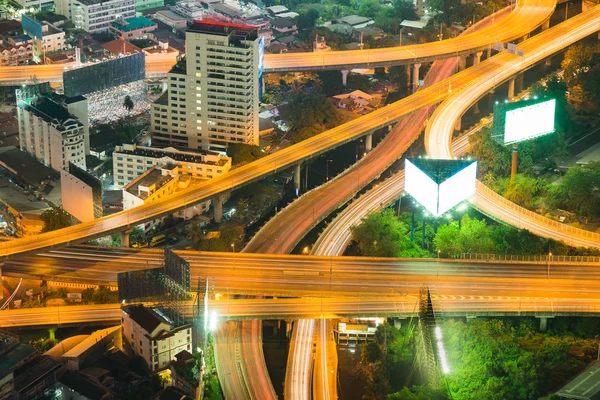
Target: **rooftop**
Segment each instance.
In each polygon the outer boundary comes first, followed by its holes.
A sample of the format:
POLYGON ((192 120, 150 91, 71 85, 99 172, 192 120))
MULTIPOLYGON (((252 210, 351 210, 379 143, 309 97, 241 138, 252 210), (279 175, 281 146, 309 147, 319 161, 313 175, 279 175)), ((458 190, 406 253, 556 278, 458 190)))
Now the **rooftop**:
POLYGON ((83 5, 90 6, 103 3, 115 2, 119 2, 122 0, 75 0, 83 5))
POLYGON ((35 353, 33 349, 30 345, 24 344, 19 344, 6 353, 0 357, 0 376, 4 375, 8 372, 15 369, 22 361, 33 354, 35 353))
POLYGON ((156 12, 156 13, 168 18, 169 19, 174 20, 187 21, 186 17, 181 15, 180 14, 170 10, 160 10, 156 12))
POLYGON ((200 20, 196 20, 187 31, 189 32, 200 33, 224 36, 228 36, 233 34, 236 39, 241 40, 256 40, 258 37, 258 30, 256 27, 248 25, 235 24, 212 21, 200 20))
POLYGON ((354 26, 357 25, 368 23, 374 21, 370 18, 356 15, 350 15, 338 19, 339 22, 354 26))
POLYGON ((101 47, 113 54, 117 55, 122 54, 127 54, 127 53, 131 54, 138 53, 142 52, 142 49, 122 39, 118 39, 111 41, 101 45, 101 47))
POLYGON ((25 180, 29 184, 33 186, 39 185, 44 181, 57 178, 58 173, 51 168, 46 166, 37 160, 31 155, 14 146, 9 146, 0 148, 0 165, 8 169, 14 174, 19 176, 25 180))
POLYGON ((22 30, 22 26, 20 21, 16 20, 3 20, 5 21, 0 21, 0 34, 3 35, 9 33, 9 32, 20 31, 22 30))
POLYGON ((586 400, 598 399, 600 395, 600 362, 597 362, 576 377, 555 394, 560 398, 586 400))
POLYGON ((23 101, 19 102, 18 106, 23 108, 49 123, 55 124, 56 128, 61 131, 62 131, 76 127, 83 127, 83 125, 76 117, 69 113, 67 108, 53 99, 46 95, 41 95, 30 98, 23 101))
POLYGON ((72 358, 78 357, 101 340, 116 331, 121 329, 120 325, 109 327, 109 328, 98 330, 93 332, 81 342, 65 353, 64 352, 63 357, 72 358))
MULTIPOLYGON (((168 104, 169 91, 167 89, 154 103, 154 104, 167 106, 168 104)), ((175 72, 177 71, 173 71, 176 67, 176 66, 175 64, 170 72, 175 72)))
POLYGON ((134 321, 150 334, 162 323, 165 323, 170 325, 168 321, 164 319, 151 309, 146 307, 142 305, 132 305, 130 306, 123 307, 124 312, 128 314, 133 321, 134 321))
POLYGON ((2 179, 0 182, 0 202, 1 202, 11 207, 21 214, 27 214, 29 215, 34 214, 38 215, 51 207, 44 202, 39 200, 34 195, 27 195, 20 187, 15 184, 10 182, 6 179, 2 179))
POLYGON ((125 32, 132 31, 152 26, 157 24, 155 22, 143 17, 132 17, 134 18, 124 19, 126 20, 120 19, 111 22, 111 25, 120 31, 125 32))
POLYGON ((123 144, 125 145, 116 148, 113 154, 119 154, 132 155, 155 158, 159 158, 168 157, 176 161, 183 162, 208 164, 211 165, 226 165, 228 158, 220 156, 219 153, 205 150, 189 151, 183 151, 173 147, 161 148, 132 145, 123 144), (217 162, 211 161, 206 159, 206 156, 213 156, 218 157, 219 161, 217 162))
POLYGON ((49 356, 41 356, 29 362, 20 369, 18 376, 15 376, 15 388, 18 392, 22 392, 28 387, 38 385, 40 379, 48 375, 61 368, 61 365, 49 356))
POLYGON ((232 7, 225 4, 219 3, 214 3, 216 4, 211 4, 211 6, 210 7, 221 14, 234 18, 237 18, 242 17, 242 13, 238 10, 232 7))
POLYGON ((272 20, 271 24, 273 27, 280 28, 292 28, 295 24, 291 19, 278 17, 272 20))
POLYGON ((288 11, 288 8, 282 5, 274 5, 276 6, 267 7, 267 9, 270 13, 274 14, 278 14, 283 13, 288 11))
POLYGON ((148 197, 145 193, 139 193, 139 186, 145 187, 149 187, 155 184, 155 189, 157 190, 162 187, 173 179, 173 177, 169 175, 163 175, 161 169, 154 167, 147 170, 147 171, 140 175, 124 187, 123 189, 137 197, 144 200, 148 197))
POLYGON ((79 373, 70 371, 66 371, 64 375, 59 380, 60 383, 72 389, 79 394, 90 400, 101 400, 107 398, 111 393, 108 389, 89 379, 79 373))
POLYGON ((182 390, 177 388, 173 386, 168 386, 161 394, 158 399, 161 400, 193 400, 193 398, 185 394, 182 390))

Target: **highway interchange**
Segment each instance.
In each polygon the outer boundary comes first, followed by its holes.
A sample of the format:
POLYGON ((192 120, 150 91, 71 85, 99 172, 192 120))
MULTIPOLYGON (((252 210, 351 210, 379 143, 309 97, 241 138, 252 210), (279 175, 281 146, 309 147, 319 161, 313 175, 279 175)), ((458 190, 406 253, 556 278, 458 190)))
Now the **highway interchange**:
MULTIPOLYGON (((365 278, 361 276, 354 280, 349 277, 353 274, 360 275, 357 271, 346 271, 341 268, 337 269, 337 257, 334 263, 333 258, 329 257, 329 272, 327 268, 327 261, 320 259, 320 270, 314 275, 315 270, 303 265, 297 269, 273 270, 274 274, 270 275, 265 270, 265 259, 258 261, 260 267, 242 266, 243 262, 237 259, 229 262, 234 264, 233 270, 222 268, 229 256, 222 254, 214 256, 218 259, 219 266, 213 269, 232 275, 229 277, 221 276, 218 271, 212 271, 208 265, 198 266, 198 262, 194 263, 194 255, 187 255, 192 261, 193 271, 201 270, 200 274, 214 274, 212 278, 216 285, 217 290, 254 294, 279 294, 284 293, 297 295, 301 293, 317 296, 340 296, 351 291, 362 297, 354 303, 347 299, 343 305, 337 304, 329 308, 320 308, 320 314, 312 308, 320 306, 306 301, 305 312, 299 310, 297 314, 287 314, 294 316, 314 317, 323 316, 328 317, 356 312, 357 307, 364 304, 372 313, 376 310, 393 313, 391 304, 402 304, 405 310, 407 305, 414 304, 414 300, 395 303, 396 302, 386 300, 377 304, 366 299, 361 296, 371 296, 385 294, 391 298, 398 295, 399 283, 409 281, 414 282, 404 288, 403 296, 412 296, 424 284, 432 286, 440 293, 438 299, 443 300, 441 307, 447 306, 448 311, 470 307, 484 309, 492 311, 501 309, 515 312, 517 303, 520 311, 526 311, 581 310, 581 312, 597 312, 597 301, 594 280, 599 278, 597 271, 586 267, 577 267, 553 265, 550 275, 543 277, 548 266, 540 265, 525 267, 517 264, 512 270, 503 267, 499 268, 485 268, 480 265, 473 264, 473 270, 468 271, 466 276, 461 274, 460 268, 453 267, 451 263, 438 263, 436 268, 437 274, 442 273, 440 277, 432 275, 433 265, 420 264, 425 267, 421 270, 414 266, 415 270, 410 273, 417 273, 416 278, 403 276, 402 280, 388 281, 393 274, 387 274, 382 266, 375 260, 363 260, 377 266, 377 270, 367 270, 369 275, 377 275, 383 282, 376 279, 365 284, 365 278), (478 277, 483 280, 488 280, 488 285, 481 281, 470 279, 481 273, 486 276, 478 277), (578 274, 585 274, 586 280, 577 279, 578 274), (525 284, 517 285, 515 281, 509 279, 516 279, 525 284), (346 273, 350 275, 338 278, 338 274, 346 273), (499 295, 489 297, 490 290, 499 295), (552 294, 547 289, 549 283, 552 287, 552 294), (335 264, 336 268, 334 279, 333 265, 335 264), (501 306, 488 306, 491 304, 501 304, 501 306), (465 297, 465 293, 469 293, 464 300, 459 297, 465 297), (555 293, 560 293, 561 297, 557 297, 555 293)), ((437 151, 441 154, 445 148, 439 143, 445 143, 446 148, 449 147, 455 121, 475 101, 503 80, 511 77, 517 72, 557 51, 597 30, 600 9, 596 7, 584 15, 572 18, 570 26, 566 25, 558 29, 554 28, 544 33, 549 36, 543 39, 534 40, 537 36, 524 42, 522 47, 527 50, 525 57, 517 62, 506 55, 502 54, 495 57, 454 76, 449 80, 420 91, 406 100, 402 105, 405 109, 408 105, 410 111, 417 110, 425 105, 430 105, 449 97, 446 103, 442 103, 442 107, 438 107, 428 126, 428 132, 437 132, 440 136, 434 141, 439 147, 437 151), (470 85, 466 83, 481 79, 482 85, 474 84, 470 85), (440 125, 439 130, 430 128, 437 120, 440 125), (561 41, 549 40, 553 37, 561 37, 561 41), (452 87, 453 91, 449 92, 446 88, 452 87), (549 46, 549 42, 553 42, 553 46, 549 46), (461 108, 455 105, 461 103, 461 108), (447 108, 447 104, 453 105, 447 108)), ((144 210, 144 214, 138 214, 134 216, 121 216, 120 220, 114 226, 104 222, 98 224, 103 230, 98 231, 96 226, 79 227, 73 233, 54 241, 49 239, 50 245, 57 244, 66 240, 77 242, 110 231, 115 231, 132 224, 140 218, 150 218, 150 215, 156 215, 166 212, 160 208, 144 210)), ((260 340, 244 341, 242 337, 252 337, 256 338, 260 336, 260 329, 256 329, 257 324, 249 323, 241 331, 234 329, 241 334, 226 335, 242 342, 242 347, 246 342, 248 354, 253 354, 254 362, 262 361, 262 354, 257 354, 254 349, 260 344, 260 340)), ((27 243, 25 249, 13 248, 24 244, 10 242, 5 247, 4 255, 15 254, 19 253, 23 250, 36 250, 48 247, 48 241, 43 245, 27 243)), ((473 201, 475 205, 491 212, 498 201, 492 198, 495 203, 486 202, 485 195, 480 195, 485 189, 478 187, 478 194, 473 201), (478 202, 478 197, 485 197, 478 202)), ((399 110, 400 106, 395 104, 382 110, 394 108, 391 113, 369 114, 374 119, 379 118, 392 117, 396 120, 408 112, 399 110)), ((574 237, 573 232, 560 232, 560 228, 553 226, 546 227, 542 221, 543 230, 542 236, 553 236, 558 231, 565 239, 570 240, 574 237)), ((224 190, 237 187, 238 180, 250 181, 263 174, 256 174, 251 171, 246 172, 230 179, 231 185, 224 190)), ((503 203, 500 211, 501 219, 518 218, 514 225, 527 221, 517 211, 517 218, 513 214, 514 210, 511 210, 503 203)), ((70 274, 106 274, 103 264, 70 272, 70 274), (98 272, 92 270, 97 268, 98 272)), ((160 265, 160 253, 149 256, 146 266, 160 265)), ((284 162, 279 167, 275 157, 272 161, 275 165, 270 166, 266 162, 263 169, 271 172, 283 168, 284 162)), ((267 300, 245 300, 252 310, 258 310, 258 304, 266 304, 267 300)), ((577 239, 581 243, 593 246, 597 246, 599 242, 595 237, 591 239, 583 237, 577 239)), ((358 126, 362 133, 372 131, 374 125, 366 124, 369 119, 367 118, 358 126)), ((276 251, 287 252, 293 241, 286 243, 278 243, 279 249, 268 249, 267 252, 276 251)), ((26 261, 8 260, 3 270, 10 274, 11 266, 26 261)), ((211 196, 204 193, 210 190, 203 191, 196 187, 188 196, 196 198, 197 193, 204 194, 204 198, 211 196)), ((43 266, 50 272, 59 270, 58 274, 62 274, 60 265, 43 266)), ((236 318, 234 306, 229 304, 229 312, 222 309, 224 314, 236 318)), ((554 8, 543 4, 537 4, 537 12, 554 8)), ((289 267, 291 259, 286 257, 277 261, 280 265, 284 264, 289 267)), ((251 312, 249 307, 246 316, 262 317, 258 311, 251 312)), ((331 143, 317 145, 312 143, 313 148, 330 148, 331 143)), ((341 132, 337 136, 331 135, 325 138, 340 142, 341 132)), ((262 378, 258 382, 258 388, 271 384, 262 378)), ((282 312, 288 308, 282 308, 282 303, 270 303, 282 312)), ((339 251, 325 249, 322 254, 335 254, 339 251)), ((34 263, 30 265, 35 276, 35 269, 43 267, 34 263)), ((186 205, 191 202, 184 196, 178 198, 186 205)), ((531 226, 524 225, 530 229, 540 225, 540 221, 535 221, 531 226)), ((272 311, 263 311, 262 316, 266 315, 275 316, 272 311)), ((255 398, 261 393, 260 389, 249 396, 255 398)), ((313 323, 313 332, 318 326, 321 333, 320 323, 313 323)), ((247 373, 242 369, 241 374, 248 379, 247 373)), ((22 273, 27 269, 21 263, 22 273)), ((364 185, 370 180, 365 176, 364 185)), ((252 390, 252 383, 245 385, 252 390)), ((426 137, 431 140, 432 135, 428 133, 426 137)), ((533 15, 527 14, 527 18, 531 19, 533 15)), ((364 271, 365 267, 361 265, 359 268, 364 271)), ((256 243, 250 246, 260 247, 256 243)), ((323 307, 323 298, 319 301, 323 307)), ((261 365, 256 365, 257 369, 261 369, 261 365)), ((512 14, 517 14, 519 7, 512 14)), ((297 307, 301 310, 302 302, 297 307)), ((228 183, 220 183, 226 187, 228 183)), ((326 301, 325 305, 333 305, 326 301)), ((173 208, 167 208, 171 213, 173 208)), ((131 258, 127 264, 131 265, 131 258)), ((318 210, 323 213, 327 210, 318 210)), ((395 272, 397 267, 392 267, 395 272)), ((521 33, 516 37, 522 37, 521 33)), ((233 381, 232 386, 237 384, 233 381)), ((303 150, 310 154, 308 150, 303 150)))

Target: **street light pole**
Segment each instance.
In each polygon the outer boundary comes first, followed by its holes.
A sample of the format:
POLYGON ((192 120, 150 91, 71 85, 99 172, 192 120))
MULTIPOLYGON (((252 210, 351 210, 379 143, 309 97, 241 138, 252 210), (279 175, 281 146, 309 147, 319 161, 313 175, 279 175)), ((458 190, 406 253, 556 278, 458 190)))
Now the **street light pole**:
POLYGON ((549 279, 550 267, 550 263, 552 255, 552 252, 549 252, 547 262, 547 279, 549 279))

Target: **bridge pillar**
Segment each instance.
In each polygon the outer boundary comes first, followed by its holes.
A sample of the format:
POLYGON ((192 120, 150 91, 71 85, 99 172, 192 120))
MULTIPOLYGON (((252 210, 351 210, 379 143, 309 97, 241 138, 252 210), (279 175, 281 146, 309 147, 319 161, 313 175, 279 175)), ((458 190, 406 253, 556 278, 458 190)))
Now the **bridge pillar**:
POLYGON ((366 152, 370 152, 372 149, 372 133, 368 133, 365 138, 365 142, 366 152))
POLYGON ((133 231, 133 229, 129 228, 121 232, 121 247, 130 247, 130 235, 133 231))
POLYGON ((548 319, 555 318, 552 316, 546 316, 544 317, 537 317, 540 321, 540 330, 541 332, 545 332, 547 331, 548 323, 548 319))
MULTIPOLYGON (((549 19, 547 20, 542 24, 541 28, 542 32, 548 29, 549 29, 550 24, 550 20, 549 19)), ((582 2, 585 3, 585 0, 582 2)))
POLYGON ((514 97, 515 93, 514 91, 515 87, 515 79, 513 78, 509 80, 508 85, 508 99, 510 100, 514 97))
POLYGON ((523 73, 519 73, 516 78, 516 93, 518 94, 522 92, 523 90, 523 81, 524 75, 523 73))
POLYGON ((476 52, 473 56, 473 66, 478 65, 476 64, 480 63, 483 52, 479 51, 481 52, 476 52))
POLYGON ((464 55, 459 57, 458 68, 458 70, 459 72, 465 69, 466 67, 466 55, 465 57, 464 55))
POLYGON ((293 320, 289 320, 287 319, 285 320, 286 324, 286 338, 290 339, 292 334, 293 322, 293 320))
POLYGON ((461 124, 462 116, 460 116, 456 121, 454 128, 455 131, 461 131, 461 124))
POLYGON ((222 219, 223 215, 223 207, 225 199, 225 196, 223 194, 215 196, 212 200, 214 220, 216 223, 220 223, 222 219))
POLYGON ((350 71, 348 70, 343 70, 341 71, 342 75, 342 83, 344 87, 347 86, 347 77, 350 71))
POLYGON ((529 34, 527 34, 523 36, 520 40, 520 42, 526 41, 529 37, 529 34))
POLYGON ((297 197, 299 194, 301 182, 301 165, 299 162, 298 164, 294 166, 294 171, 293 175, 294 183, 294 187, 297 197))
POLYGON ((413 93, 417 91, 418 90, 419 82, 419 73, 421 65, 420 63, 415 63, 417 64, 413 64, 413 93))
MULTIPOLYGON (((544 66, 547 67, 551 67, 552 65, 552 57, 547 57, 549 58, 546 58, 544 66)), ((600 39, 600 36, 599 37, 600 39)))
POLYGON ((489 101, 488 105, 491 111, 492 108, 493 110, 494 101, 495 89, 493 89, 489 92, 490 94, 488 100, 489 101))
POLYGON ((411 87, 411 70, 412 68, 411 64, 406 64, 406 83, 407 91, 410 91, 411 87))
POLYGON ((0 262, 0 300, 4 299, 3 298, 3 289, 4 291, 2 280, 2 269, 4 265, 4 262, 0 262))
POLYGON ((479 104, 479 100, 475 102, 473 106, 473 112, 474 114, 478 114, 480 113, 479 104))

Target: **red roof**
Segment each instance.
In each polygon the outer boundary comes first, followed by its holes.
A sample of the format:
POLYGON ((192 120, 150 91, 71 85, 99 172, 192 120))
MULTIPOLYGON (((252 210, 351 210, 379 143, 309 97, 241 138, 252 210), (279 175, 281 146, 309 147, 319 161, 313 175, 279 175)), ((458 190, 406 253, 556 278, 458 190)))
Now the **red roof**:
POLYGON ((228 27, 244 29, 254 29, 257 27, 253 26, 240 24, 235 24, 216 21, 204 20, 194 20, 194 23, 198 23, 208 25, 223 27, 228 27))

